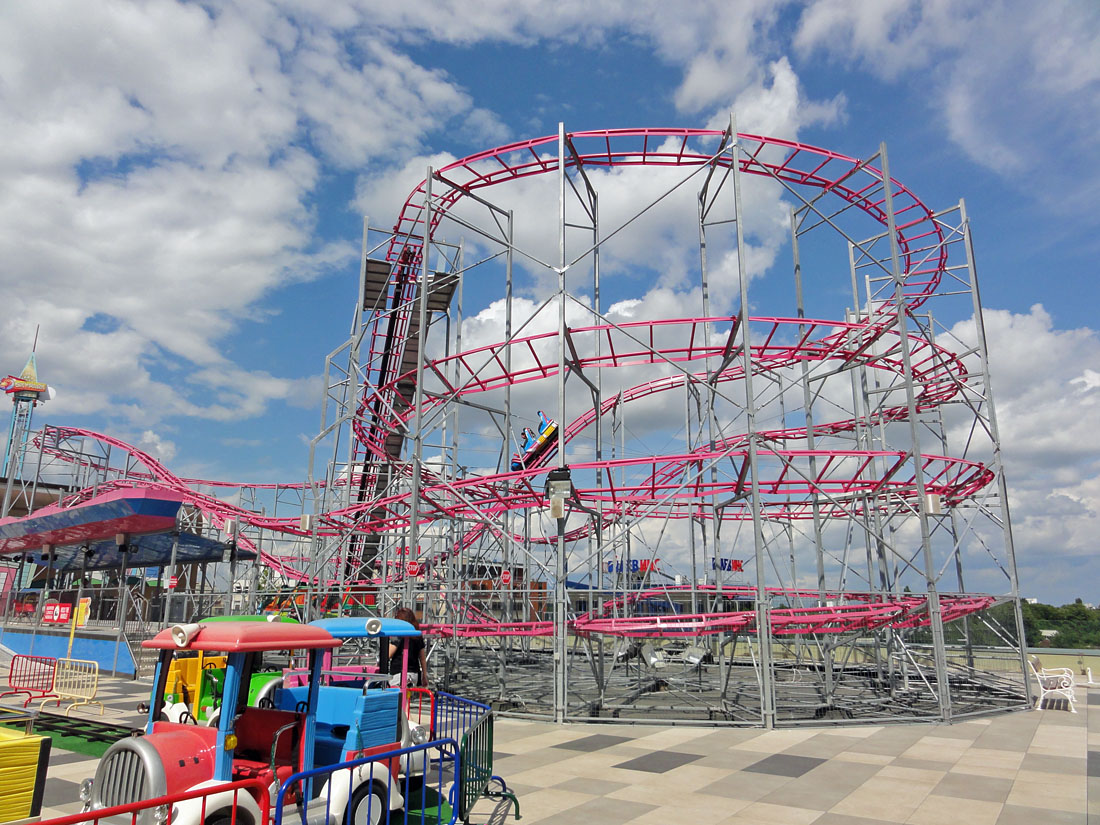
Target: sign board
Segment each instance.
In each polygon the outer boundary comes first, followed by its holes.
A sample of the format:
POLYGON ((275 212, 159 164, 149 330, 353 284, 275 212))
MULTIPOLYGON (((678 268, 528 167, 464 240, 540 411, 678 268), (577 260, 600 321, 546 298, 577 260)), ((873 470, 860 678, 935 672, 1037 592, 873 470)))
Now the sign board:
POLYGON ((414 561, 409 561, 406 565, 407 574, 411 576, 416 576, 420 574, 421 570, 421 563, 414 561))
POLYGON ((72 616, 72 605, 67 603, 47 602, 43 608, 43 623, 63 624, 69 622, 72 616))
POLYGON ((175 589, 178 585, 178 576, 169 576, 168 585, 168 589, 175 589))
POLYGON ((78 627, 82 627, 86 626, 90 612, 91 602, 91 597, 82 597, 79 601, 77 612, 77 618, 76 623, 78 627))
POLYGON ((619 561, 607 562, 607 571, 610 573, 620 573, 624 572, 635 573, 644 573, 658 570, 659 559, 633 559, 628 562, 619 561))
POLYGON ((506 586, 510 584, 512 579, 511 571, 507 570, 503 570, 501 573, 500 580, 502 584, 506 586))
POLYGON ((726 572, 743 572, 743 561, 739 559, 725 558, 712 559, 712 569, 719 570, 726 572))

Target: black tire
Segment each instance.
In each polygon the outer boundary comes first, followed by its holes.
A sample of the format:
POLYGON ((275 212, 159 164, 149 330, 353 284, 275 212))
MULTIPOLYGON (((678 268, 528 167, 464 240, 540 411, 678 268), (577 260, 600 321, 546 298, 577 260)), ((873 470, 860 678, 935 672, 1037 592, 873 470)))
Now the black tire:
POLYGON ((389 815, 388 794, 386 788, 379 781, 373 780, 362 785, 355 790, 349 803, 350 816, 345 819, 342 825, 381 825, 389 821, 389 815))
POLYGON ((222 811, 212 814, 204 820, 203 825, 253 825, 252 817, 245 811, 237 810, 235 823, 231 811, 222 811))

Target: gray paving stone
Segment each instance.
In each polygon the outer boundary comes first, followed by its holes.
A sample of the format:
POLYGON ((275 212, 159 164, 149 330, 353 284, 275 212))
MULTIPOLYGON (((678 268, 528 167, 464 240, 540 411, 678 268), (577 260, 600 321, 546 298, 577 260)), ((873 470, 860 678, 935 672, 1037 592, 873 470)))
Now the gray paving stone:
POLYGON ((931 734, 937 737, 958 739, 973 740, 978 738, 986 731, 988 726, 979 724, 972 722, 962 722, 960 723, 945 725, 937 725, 931 729, 931 734))
POLYGON ((574 740, 557 744, 551 747, 584 752, 592 752, 634 740, 630 737, 616 736, 601 734, 595 734, 574 740))
POLYGON ((701 758, 698 754, 694 754, 669 751, 656 751, 613 766, 617 768, 655 773, 664 773, 686 764, 693 762, 701 758))
POLYGON ((881 825, 885 822, 904 821, 902 820, 884 820, 880 818, 868 818, 855 816, 851 816, 827 812, 815 820, 813 825, 881 825))
POLYGON ((54 807, 62 805, 68 805, 79 801, 79 783, 59 778, 51 778, 47 775, 44 787, 42 803, 43 807, 54 807))
POLYGON ((820 758, 801 756, 786 753, 774 754, 743 769, 743 771, 792 777, 799 777, 822 764, 825 760, 820 758))
POLYGON ((1003 803, 1007 799, 1013 784, 1011 779, 996 778, 962 774, 947 774, 933 790, 933 794, 951 797, 1003 803))
POLYGON ((953 765, 954 761, 945 761, 943 762, 900 757, 890 763, 891 766, 944 772, 949 770, 953 765))
POLYGON ((763 797, 759 801, 772 804, 804 808, 817 811, 825 811, 836 805, 855 789, 851 786, 829 782, 806 782, 807 777, 801 777, 785 784, 780 788, 763 797))
POLYGON ((753 774, 735 773, 725 778, 698 789, 700 793, 748 801, 757 801, 793 781, 790 777, 762 774, 753 774))
POLYGON ((996 825, 1042 825, 1083 825, 1085 818, 1085 814, 1052 810, 1044 808, 1036 808, 1005 804, 1002 810, 996 825))
POLYGON ((628 787, 627 783, 588 777, 576 777, 550 787, 598 796, 605 796, 624 787, 628 787))
POLYGON ((864 740, 859 738, 835 733, 824 733, 789 748, 783 752, 827 759, 835 756, 840 753, 851 749, 864 740))
POLYGON ((540 825, 591 825, 595 823, 610 825, 620 825, 658 808, 656 805, 626 800, 606 798, 597 798, 538 820, 540 825))
POLYGON ((1026 753, 1020 767, 1025 770, 1062 774, 1084 774, 1087 768, 1085 756, 1057 756, 1045 754, 1026 753))
POLYGON ((739 771, 761 759, 761 753, 738 749, 730 749, 703 757, 693 764, 702 767, 714 768, 724 770, 739 771))

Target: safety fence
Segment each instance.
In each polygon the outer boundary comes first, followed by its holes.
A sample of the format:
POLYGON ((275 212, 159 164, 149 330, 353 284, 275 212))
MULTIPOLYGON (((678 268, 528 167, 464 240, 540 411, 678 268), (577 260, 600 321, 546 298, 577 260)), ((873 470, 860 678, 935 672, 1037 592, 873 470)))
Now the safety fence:
POLYGON ((0 694, 0 698, 15 695, 27 695, 22 707, 27 707, 32 700, 41 700, 40 708, 52 701, 58 706, 67 700, 66 717, 73 708, 93 704, 99 705, 101 716, 104 711, 103 704, 95 699, 98 690, 99 668, 97 661, 36 656, 18 654, 12 657, 8 673, 8 690, 0 694))
POLYGON ((281 786, 275 801, 273 825, 331 823, 363 823, 399 825, 453 825, 459 821, 470 824, 474 805, 480 798, 506 798, 519 818, 519 803, 501 778, 492 775, 492 715, 487 713, 459 742, 446 738, 370 756, 332 766, 325 766, 291 776, 281 786), (490 790, 489 783, 496 780, 501 790, 490 790))
POLYGON ((432 710, 432 723, 431 727, 433 738, 442 739, 450 738, 460 743, 465 733, 485 716, 491 716, 491 708, 487 705, 443 692, 435 692, 432 710))
POLYGON ((372 823, 415 823, 419 825, 455 823, 457 818, 449 801, 451 776, 445 752, 455 750, 458 744, 452 740, 438 740, 297 773, 283 782, 276 797, 273 813, 273 825, 329 823, 372 823))
POLYGON ((27 698, 22 704, 26 708, 33 699, 43 697, 53 692, 55 670, 58 660, 53 657, 47 657, 15 654, 10 662, 7 680, 9 689, 0 694, 0 698, 12 695, 26 694, 27 698))
POLYGON ((102 807, 80 813, 43 820, 38 825, 175 825, 216 822, 228 825, 258 825, 263 825, 270 821, 270 802, 268 788, 259 780, 254 778, 219 785, 159 796, 151 799, 102 807))
POLYGON ((74 707, 94 704, 99 705, 101 716, 104 711, 104 705, 95 698, 97 693, 99 672, 97 662, 90 660, 66 659, 58 659, 55 667, 52 693, 42 700, 42 706, 53 700, 59 707, 62 701, 71 701, 66 710, 66 717, 74 707))

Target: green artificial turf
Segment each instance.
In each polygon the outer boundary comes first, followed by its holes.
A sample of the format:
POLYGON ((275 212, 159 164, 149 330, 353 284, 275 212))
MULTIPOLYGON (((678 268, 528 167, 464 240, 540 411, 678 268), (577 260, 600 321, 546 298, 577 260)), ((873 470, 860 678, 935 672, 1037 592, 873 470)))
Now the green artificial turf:
MULTIPOLYGON (((53 750, 61 749, 94 757, 101 757, 112 743, 97 741, 90 741, 82 737, 65 734, 57 731, 35 730, 34 734, 51 737, 53 750)), ((4 724, 3 727, 15 730, 24 731, 26 727, 22 724, 4 724)))

